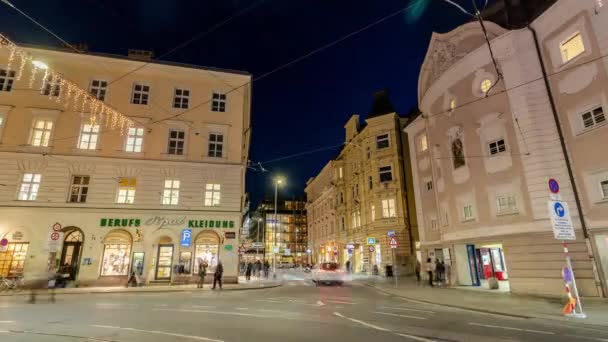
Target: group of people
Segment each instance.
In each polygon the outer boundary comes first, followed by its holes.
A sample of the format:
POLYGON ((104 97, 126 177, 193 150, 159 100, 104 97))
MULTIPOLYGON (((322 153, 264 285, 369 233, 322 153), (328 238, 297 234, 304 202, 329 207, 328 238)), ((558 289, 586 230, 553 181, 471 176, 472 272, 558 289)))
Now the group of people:
MULTIPOLYGON (((223 265, 221 261, 218 261, 214 274, 213 286, 212 289, 215 289, 219 282, 219 288, 222 289, 222 287, 223 265)), ((198 274, 199 278, 197 285, 197 288, 204 288, 204 281, 207 271, 209 265, 205 260, 199 264, 198 274)))
POLYGON ((268 278, 269 271, 270 265, 267 260, 263 263, 259 260, 252 262, 248 262, 247 264, 241 263, 242 267, 241 268, 242 270, 244 266, 244 271, 247 282, 251 279, 252 273, 254 277, 261 277, 263 272, 264 278, 268 278))
MULTIPOLYGON (((437 259, 433 262, 431 258, 427 258, 427 261, 425 265, 425 270, 428 276, 429 285, 433 287, 435 283, 442 284, 446 279, 446 266, 443 260, 437 259)), ((421 280, 420 269, 420 264, 417 260, 416 265, 416 276, 419 284, 421 280)))

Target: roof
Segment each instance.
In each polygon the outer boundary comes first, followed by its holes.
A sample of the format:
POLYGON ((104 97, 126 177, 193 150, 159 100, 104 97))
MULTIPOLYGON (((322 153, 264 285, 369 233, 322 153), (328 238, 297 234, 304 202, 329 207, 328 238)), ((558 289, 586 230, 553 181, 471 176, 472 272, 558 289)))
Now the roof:
POLYGON ((374 98, 371 110, 366 119, 380 116, 396 112, 392 103, 389 96, 389 91, 386 89, 378 91, 374 94, 374 98))

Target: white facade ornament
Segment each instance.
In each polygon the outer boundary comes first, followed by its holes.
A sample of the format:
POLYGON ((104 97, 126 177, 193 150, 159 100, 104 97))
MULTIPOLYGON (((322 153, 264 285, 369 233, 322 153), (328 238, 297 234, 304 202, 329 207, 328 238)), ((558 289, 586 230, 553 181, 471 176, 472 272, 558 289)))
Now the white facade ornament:
POLYGON ((565 94, 574 94, 579 92, 583 90, 588 86, 597 78, 598 72, 597 64, 592 63, 586 65, 580 66, 574 71, 569 72, 559 83, 559 89, 560 93, 565 94))

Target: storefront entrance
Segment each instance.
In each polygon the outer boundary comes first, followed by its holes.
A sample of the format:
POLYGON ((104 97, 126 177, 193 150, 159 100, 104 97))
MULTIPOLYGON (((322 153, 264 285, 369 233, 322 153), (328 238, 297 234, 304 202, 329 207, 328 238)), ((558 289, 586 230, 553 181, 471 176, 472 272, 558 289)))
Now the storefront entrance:
POLYGON ((468 269, 470 275, 470 279, 462 279, 461 284, 477 286, 484 288, 491 288, 491 284, 495 279, 498 284, 498 289, 505 291, 509 291, 509 286, 507 270, 502 244, 499 243, 495 244, 486 244, 466 245, 468 269))
POLYGON ((204 263, 208 264, 207 269, 207 274, 214 272, 218 262, 220 239, 216 232, 210 231, 203 231, 196 237, 195 244, 195 255, 194 272, 198 272, 200 265, 204 263))
POLYGON ((62 268, 63 272, 67 273, 70 275, 68 279, 71 280, 75 280, 78 273, 83 241, 83 235, 80 229, 74 229, 67 232, 65 236, 61 253, 60 264, 62 268))
POLYGON ((155 273, 155 280, 170 280, 172 271, 172 265, 174 246, 171 244, 161 244, 158 249, 156 270, 155 273))

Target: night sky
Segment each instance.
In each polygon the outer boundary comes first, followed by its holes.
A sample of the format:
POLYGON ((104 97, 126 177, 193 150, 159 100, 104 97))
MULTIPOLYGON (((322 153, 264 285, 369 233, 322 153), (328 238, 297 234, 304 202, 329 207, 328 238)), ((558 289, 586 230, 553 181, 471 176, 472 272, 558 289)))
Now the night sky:
MULTIPOLYGON (((255 204, 272 193, 272 176, 279 173, 287 177, 288 185, 280 192, 288 197, 301 196, 307 179, 317 174, 327 161, 338 153, 338 147, 302 156, 269 163, 264 162, 294 154, 340 144, 344 141, 344 124, 352 114, 366 115, 371 107, 372 96, 375 91, 388 88, 397 112, 404 113, 416 105, 418 76, 432 31, 446 32, 469 19, 453 7, 439 0, 427 0, 431 3, 421 16, 414 20, 406 14, 397 16, 253 84, 252 139, 250 160, 263 163, 268 172, 248 171, 247 188, 255 204)), ((124 54, 130 48, 154 50, 157 56, 250 6, 254 6, 250 11, 184 48, 164 58, 173 61, 248 71, 255 76, 261 75, 411 4, 409 0, 101 0, 10 0, 18 7, 68 41, 88 44, 91 51, 124 54)), ((1 31, 17 42, 58 46, 57 40, 4 4, 0 4, 1 31)), ((470 6, 470 0, 455 1, 470 6)))

